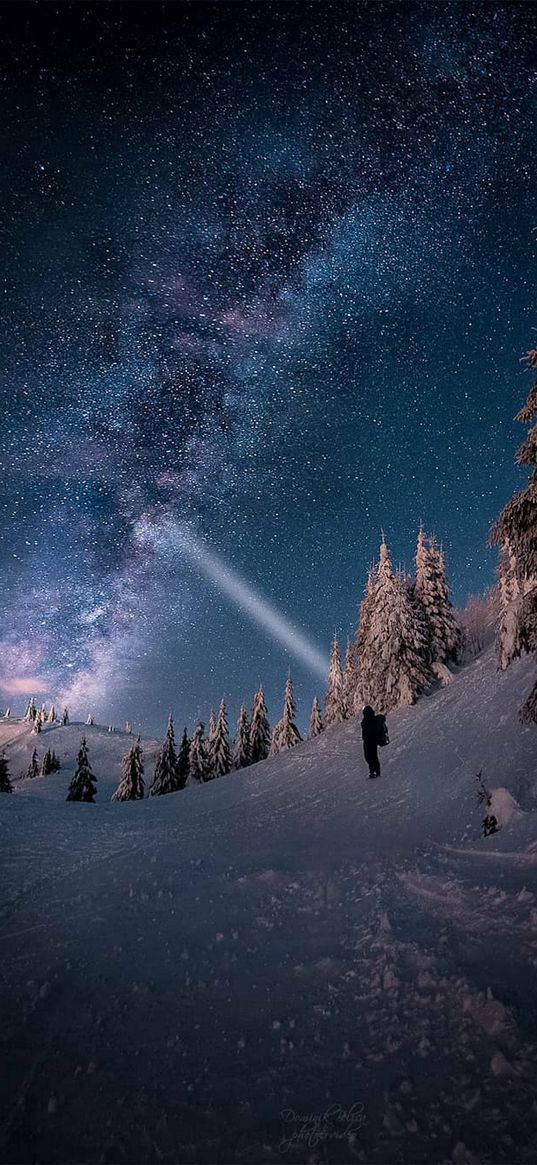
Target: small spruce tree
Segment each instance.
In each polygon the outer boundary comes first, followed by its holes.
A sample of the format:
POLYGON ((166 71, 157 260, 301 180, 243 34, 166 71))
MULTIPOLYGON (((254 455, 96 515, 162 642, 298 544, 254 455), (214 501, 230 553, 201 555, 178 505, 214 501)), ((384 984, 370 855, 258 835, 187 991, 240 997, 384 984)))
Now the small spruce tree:
POLYGON ((296 711, 292 682, 289 674, 285 685, 282 717, 273 730, 271 749, 271 756, 293 747, 300 742, 302 738, 294 721, 296 711))
POLYGON ((312 739, 318 736, 324 729, 321 711, 317 695, 313 699, 309 724, 308 735, 308 739, 312 739))
POLYGON ((226 708, 224 700, 222 699, 219 707, 219 711, 215 726, 215 730, 212 747, 212 769, 216 777, 227 774, 230 770, 232 761, 230 748, 226 708))
POLYGON ((149 796, 161 796, 176 791, 180 788, 177 771, 177 758, 172 713, 169 714, 166 736, 162 748, 157 757, 153 780, 149 790, 149 796))
POLYGON ((35 778, 39 776, 39 763, 38 758, 37 749, 34 748, 30 762, 26 773, 26 777, 30 779, 35 778))
POLYGON ((250 747, 250 763, 254 764, 265 759, 269 754, 271 746, 271 735, 267 708, 262 687, 260 686, 254 697, 250 727, 249 743, 250 747))
POLYGON ((41 768, 41 775, 46 776, 50 774, 53 770, 53 759, 52 754, 50 748, 48 748, 45 753, 43 757, 41 768))
POLYGON ((241 705, 237 722, 237 726, 232 758, 233 768, 237 770, 248 766, 250 762, 250 727, 245 706, 241 705))
POLYGON ((178 788, 183 789, 187 784, 189 773, 189 765, 190 743, 188 736, 186 726, 181 740, 177 762, 177 770, 178 788))
POLYGON ((62 726, 65 726, 69 724, 69 718, 68 709, 69 708, 65 707, 62 714, 61 723, 62 726))
POLYGON ((200 721, 196 724, 190 746, 189 757, 189 779, 194 783, 203 783, 211 779, 213 775, 210 768, 207 753, 207 747, 204 738, 204 723, 200 721))
POLYGON ((54 704, 52 704, 49 711, 47 718, 47 723, 51 724, 56 721, 56 713, 54 704))
POLYGON ((0 793, 11 793, 13 789, 9 774, 8 762, 6 758, 3 754, 0 758, 0 793))
POLYGON ((143 767, 143 753, 139 736, 138 741, 123 758, 121 779, 112 797, 113 801, 123 801, 143 799, 144 795, 143 767))
POLYGON ((82 738, 77 760, 77 766, 67 794, 66 801, 94 803, 96 795, 96 779, 92 771, 88 756, 87 744, 85 738, 82 738))

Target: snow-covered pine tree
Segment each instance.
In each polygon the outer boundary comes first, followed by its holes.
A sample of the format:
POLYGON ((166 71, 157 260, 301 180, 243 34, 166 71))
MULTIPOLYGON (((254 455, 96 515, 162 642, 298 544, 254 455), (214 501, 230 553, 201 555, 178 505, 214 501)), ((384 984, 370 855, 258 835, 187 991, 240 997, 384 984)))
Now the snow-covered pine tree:
POLYGON ((343 697, 345 714, 345 718, 350 718, 356 713, 355 701, 358 685, 358 665, 355 647, 348 639, 343 670, 343 697))
POLYGON ((88 756, 87 744, 85 738, 82 738, 77 760, 77 767, 69 788, 66 800, 69 801, 94 803, 96 794, 96 779, 92 771, 88 756))
POLYGON ((4 719, 9 719, 11 716, 11 709, 12 708, 8 707, 5 712, 4 715, 4 719))
POLYGON ((33 721, 32 729, 32 733, 39 734, 42 730, 42 723, 41 714, 40 710, 37 709, 35 717, 33 721))
POLYGON ((313 699, 309 724, 308 739, 312 739, 318 736, 323 730, 323 724, 321 711, 318 699, 316 695, 313 699))
POLYGON ((186 785, 189 774, 189 764, 190 742, 188 736, 186 727, 185 726, 179 750, 177 762, 177 770, 178 788, 183 789, 186 785))
MULTIPOLYGON (((492 529, 490 539, 502 552, 498 574, 503 603, 497 641, 499 664, 503 671, 522 652, 533 653, 537 651, 537 380, 533 381, 526 403, 514 419, 532 426, 516 455, 516 463, 530 468, 531 474, 526 486, 515 494, 502 510, 492 529)), ((537 680, 519 713, 523 722, 537 722, 537 680)), ((534 373, 537 369, 537 349, 529 349, 524 358, 527 368, 534 373)))
POLYGON ((413 590, 413 596, 423 613, 426 625, 429 643, 429 662, 433 665, 454 663, 458 660, 461 642, 461 634, 449 596, 449 589, 446 577, 445 562, 443 551, 437 544, 434 536, 427 536, 421 526, 418 535, 415 559, 416 572, 413 590))
POLYGON ((216 733, 216 716, 213 708, 211 710, 209 717, 207 737, 205 743, 205 748, 207 767, 207 775, 215 776, 215 764, 214 755, 214 749, 216 733))
POLYGON ((265 759, 269 755, 271 744, 271 735, 267 709, 262 686, 260 686, 254 697, 250 727, 249 745, 250 749, 250 763, 254 764, 265 759))
POLYGON ((237 770, 248 766, 250 762, 250 727, 245 706, 241 705, 237 722, 236 734, 234 742, 232 761, 233 768, 237 770))
POLYGON ((69 724, 69 718, 68 709, 69 708, 65 707, 62 714, 61 723, 62 726, 65 726, 69 724))
POLYGON ((93 716, 89 713, 87 717, 86 724, 88 726, 93 726, 94 722, 93 716))
POLYGON ((285 685, 282 717, 273 730, 271 746, 271 756, 283 751, 292 748, 302 740, 297 727, 294 722, 296 711, 292 682, 289 674, 285 685))
POLYGON ((54 750, 52 752, 51 771, 59 771, 61 767, 60 761, 56 754, 54 750))
POLYGON ((112 801, 125 801, 143 799, 144 795, 143 768, 143 758, 140 739, 139 737, 137 744, 131 748, 127 754, 123 757, 121 778, 117 788, 112 796, 112 801))
POLYGON ((368 623, 361 646, 359 684, 361 699, 374 707, 376 711, 385 713, 397 707, 413 704, 430 683, 432 676, 427 660, 428 646, 422 617, 410 595, 405 576, 396 577, 393 572, 386 543, 383 541, 380 548, 380 558, 376 573, 376 583, 374 589, 374 603, 368 616, 368 623))
POLYGON ((24 720, 28 721, 33 722, 35 718, 37 713, 37 709, 35 704, 34 697, 31 697, 28 702, 24 716, 24 720))
POLYGON ((26 773, 26 777, 30 779, 35 778, 39 776, 39 765, 38 758, 37 749, 34 748, 30 762, 26 773))
POLYGON ((45 776, 49 775, 53 770, 53 759, 52 754, 50 748, 48 748, 45 753, 42 760, 41 771, 40 775, 45 776))
POLYGON ((212 764, 213 772, 216 777, 227 774, 231 768, 231 752, 229 742, 229 737, 226 708, 224 699, 222 699, 219 707, 219 711, 216 723, 212 749, 212 764))
POLYGON ((204 739, 204 723, 200 721, 196 724, 190 745, 189 758, 189 780, 194 783, 203 783, 211 779, 213 775, 209 766, 206 743, 204 739))
POLYGON ((354 644, 354 656, 357 673, 353 704, 354 713, 359 712, 367 700, 366 693, 370 690, 372 683, 371 677, 368 673, 368 669, 371 662, 371 653, 364 650, 368 641, 370 625, 375 606, 375 597, 378 580, 377 567, 369 567, 367 581, 364 596, 360 604, 359 619, 354 644))
POLYGON ((155 796, 164 795, 179 790, 179 785, 177 771, 177 758, 172 714, 170 712, 164 743, 157 757, 153 780, 149 790, 149 796, 155 796))
POLYGON ((13 790, 9 774, 8 763, 7 759, 3 754, 0 758, 0 793, 11 793, 13 790))
POLYGON ((52 704, 49 710, 47 718, 47 723, 54 723, 56 720, 56 713, 54 704, 52 704))
POLYGON ((132 734, 132 727, 131 722, 127 720, 125 724, 125 732, 128 734, 132 734))
POLYGON ((337 637, 334 635, 332 643, 324 708, 324 720, 326 729, 344 720, 346 714, 340 653, 337 637))

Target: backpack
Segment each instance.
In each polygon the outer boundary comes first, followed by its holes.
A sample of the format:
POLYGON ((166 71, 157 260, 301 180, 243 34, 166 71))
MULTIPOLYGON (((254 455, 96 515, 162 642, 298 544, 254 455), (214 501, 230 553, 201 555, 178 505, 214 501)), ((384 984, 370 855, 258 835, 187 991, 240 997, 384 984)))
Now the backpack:
POLYGON ((382 747, 389 744, 389 736, 385 716, 381 714, 377 714, 375 717, 376 739, 377 745, 382 747))

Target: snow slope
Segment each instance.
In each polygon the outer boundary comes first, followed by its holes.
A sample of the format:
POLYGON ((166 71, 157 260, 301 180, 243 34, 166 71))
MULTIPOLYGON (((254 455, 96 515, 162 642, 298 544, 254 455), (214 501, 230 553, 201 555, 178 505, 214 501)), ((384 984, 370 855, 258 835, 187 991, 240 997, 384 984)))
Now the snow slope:
MULTIPOLYGON (((5 1162, 521 1162, 534 1161, 537 1142, 537 1014, 534 991, 537 956, 537 731, 516 721, 534 664, 526 658, 500 676, 490 651, 459 673, 452 685, 389 719, 392 744, 381 752, 383 776, 367 780, 356 720, 253 768, 168 797, 124 804, 110 802, 127 738, 80 725, 46 730, 66 767, 48 778, 18 782, 15 795, 0 797, 2 851, 0 935, 2 956, 1 1033, 6 1065, 0 1096, 0 1159, 5 1162), (95 806, 64 802, 81 731, 86 733, 100 795, 95 806), (508 789, 496 795, 510 821, 491 839, 480 838, 474 773, 480 767, 488 787, 508 789)), ((25 768, 37 737, 9 724, 0 726, 14 775, 25 768)), ((49 743, 45 732, 37 740, 38 751, 49 743)))

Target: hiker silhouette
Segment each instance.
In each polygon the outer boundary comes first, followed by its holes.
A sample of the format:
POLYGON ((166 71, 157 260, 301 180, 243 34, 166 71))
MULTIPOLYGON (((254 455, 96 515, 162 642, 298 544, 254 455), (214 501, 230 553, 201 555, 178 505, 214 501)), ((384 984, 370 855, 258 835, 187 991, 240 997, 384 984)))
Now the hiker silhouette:
POLYGON ((371 706, 367 705, 363 708, 363 712, 361 724, 364 756, 369 768, 369 775, 371 778, 380 776, 380 764, 378 754, 378 734, 377 723, 374 710, 371 706))

